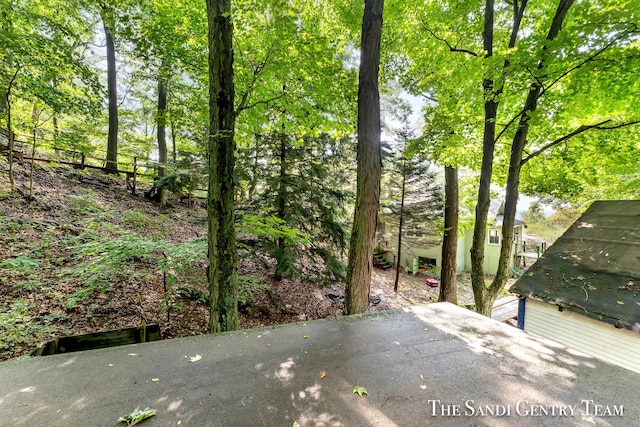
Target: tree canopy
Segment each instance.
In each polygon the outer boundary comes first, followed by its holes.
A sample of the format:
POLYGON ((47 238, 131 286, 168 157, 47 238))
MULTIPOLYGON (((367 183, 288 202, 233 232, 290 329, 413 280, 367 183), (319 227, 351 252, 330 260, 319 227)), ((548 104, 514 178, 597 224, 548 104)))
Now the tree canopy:
MULTIPOLYGON (((355 265, 371 258, 369 241, 378 208, 380 149, 378 91, 396 101, 389 110, 400 110, 404 93, 423 99, 422 119, 407 148, 408 158, 425 158, 442 172, 446 166, 460 171, 460 229, 475 221, 476 288, 479 294, 486 288, 481 268, 491 184, 505 188, 504 256, 509 258, 511 225, 519 193, 554 197, 572 203, 640 197, 640 111, 640 3, 626 0, 402 1, 366 1, 356 7, 346 0, 197 2, 160 0, 91 2, 0 0, 0 129, 10 145, 23 143, 36 126, 40 137, 39 151, 57 155, 65 149, 114 165, 117 160, 105 155, 116 149, 118 167, 124 171, 140 167, 151 175, 192 174, 191 194, 213 179, 224 193, 215 203, 226 210, 226 233, 235 233, 232 225, 243 217, 279 221, 324 244, 303 246, 307 249, 329 250, 332 262, 340 259, 346 242, 352 239, 348 281, 366 282, 367 273, 355 265), (216 80, 222 58, 234 84, 216 80), (368 194, 365 198, 345 199, 353 184, 368 194), (230 169, 214 167, 216 161, 229 162, 230 169), (363 204, 370 203, 366 219, 360 216, 363 204), (213 43, 226 30, 225 45, 213 43), (228 113, 224 127, 220 123, 222 110, 228 113), (237 206, 249 210, 233 216, 237 206), (230 134, 220 143, 220 132, 230 134)), ((347 298, 354 312, 366 309, 366 292, 360 290, 347 298)), ((493 297, 504 283, 505 269, 490 288, 493 297)), ((287 247, 281 235, 274 244, 283 251, 287 247)), ((397 111, 391 120, 409 120, 397 111)), ((235 268, 230 260, 227 275, 235 268)))

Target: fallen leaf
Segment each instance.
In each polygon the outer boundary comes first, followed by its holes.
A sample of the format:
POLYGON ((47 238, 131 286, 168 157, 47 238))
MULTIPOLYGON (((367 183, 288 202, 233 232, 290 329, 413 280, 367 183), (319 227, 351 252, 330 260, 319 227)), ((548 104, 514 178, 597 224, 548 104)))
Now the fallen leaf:
POLYGON ((139 356, 139 354, 135 353, 129 353, 128 356, 139 356))
POLYGON ((594 424, 596 423, 593 421, 593 417, 583 414, 581 414, 581 419, 585 421, 590 422, 594 424))
POLYGON ((146 408, 142 411, 138 406, 130 413, 122 416, 118 418, 118 422, 123 422, 127 424, 127 426, 131 426, 135 425, 148 418, 155 415, 156 411, 155 409, 146 408))
POLYGON ((622 301, 617 301, 618 304, 623 305, 624 305, 624 302, 622 301))
POLYGON ((320 376, 320 379, 324 379, 326 376, 326 372, 322 372, 320 376))
POLYGON ((154 382, 158 382, 159 380, 159 378, 152 378, 151 381, 154 382))
POLYGON ((201 360, 202 356, 198 354, 197 354, 194 356, 189 358, 189 362, 192 363, 194 363, 200 360, 201 360))
POLYGON ((306 335, 302 338, 307 339, 310 337, 306 335))
POLYGON ((364 387, 360 387, 362 386, 355 385, 353 388, 353 393, 356 394, 356 393, 361 397, 365 394, 369 395, 368 394, 367 389, 364 387))
POLYGON ((423 384, 419 386, 420 388, 424 390, 425 388, 426 390, 427 386, 423 384))
POLYGON ((300 424, 296 421, 294 421, 293 426, 294 427, 300 427, 300 424))

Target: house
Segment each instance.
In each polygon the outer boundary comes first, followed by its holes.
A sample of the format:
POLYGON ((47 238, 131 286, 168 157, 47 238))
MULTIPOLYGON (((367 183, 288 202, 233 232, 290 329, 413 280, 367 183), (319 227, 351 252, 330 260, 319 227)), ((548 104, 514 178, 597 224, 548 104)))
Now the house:
MULTIPOLYGON (((442 239, 433 228, 426 224, 412 227, 408 229, 403 226, 402 247, 400 259, 401 265, 406 271, 416 272, 420 269, 425 270, 435 270, 442 266, 442 239)), ((504 215, 504 205, 498 201, 492 201, 489 213, 489 227, 486 234, 484 265, 485 274, 496 274, 502 241, 502 223, 504 215)), ((377 235, 377 248, 379 253, 384 255, 385 261, 396 266, 398 234, 398 218, 389 212, 381 212, 379 216, 377 235)), ((457 272, 471 271, 471 257, 470 252, 473 239, 473 228, 462 233, 458 240, 457 251, 457 272)), ((523 254, 523 232, 525 224, 523 221, 516 219, 514 227, 514 238, 511 263, 511 267, 519 266, 518 260, 523 254)))
MULTIPOLYGON (((484 251, 484 272, 487 274, 494 274, 497 272, 502 242, 502 229, 504 214, 504 206, 501 202, 497 210, 493 209, 494 203, 490 209, 489 216, 489 227, 487 230, 484 251)), ((473 243, 473 229, 468 229, 458 241, 457 262, 457 271, 471 271, 471 255, 470 251, 473 243)), ((514 268, 519 266, 518 257, 522 253, 520 250, 523 246, 523 235, 525 223, 519 219, 515 219, 514 226, 514 236, 511 256, 510 267, 514 268)))
POLYGON ((593 356, 640 373, 640 200, 628 201, 597 201, 563 234, 510 290, 520 296, 518 322, 520 328, 542 337, 550 339, 593 356))

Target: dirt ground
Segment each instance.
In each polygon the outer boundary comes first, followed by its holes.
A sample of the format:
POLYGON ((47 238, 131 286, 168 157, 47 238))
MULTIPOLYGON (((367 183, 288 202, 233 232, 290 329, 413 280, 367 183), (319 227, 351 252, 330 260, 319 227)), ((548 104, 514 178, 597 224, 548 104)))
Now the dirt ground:
MULTIPOLYGON (((27 164, 15 165, 16 192, 8 192, 7 161, 0 160, 0 360, 24 355, 54 337, 110 330, 147 324, 159 324, 164 339, 206 333, 209 309, 201 297, 206 288, 204 283, 177 284, 178 288, 172 295, 171 307, 166 309, 167 288, 161 272, 147 259, 134 259, 120 271, 116 271, 105 285, 87 292, 86 278, 73 273, 91 258, 77 256, 77 247, 98 235, 116 238, 131 235, 162 239, 178 245, 206 234, 204 206, 182 204, 176 199, 172 208, 162 209, 157 203, 129 194, 125 180, 95 172, 81 172, 49 165, 35 165, 32 198, 29 198, 29 169, 27 164)), ((342 315, 345 283, 327 286, 306 276, 278 281, 273 279, 274 265, 272 260, 251 256, 240 250, 238 275, 262 277, 267 288, 239 306, 241 328, 246 328, 309 320, 342 315)), ((370 310, 386 310, 437 301, 439 288, 432 288, 425 284, 425 276, 401 275, 398 294, 393 291, 394 271, 375 269, 372 277, 370 310)), ((459 277, 459 303, 464 306, 473 302, 468 275, 459 277)), ((206 264, 203 260, 194 274, 203 274, 206 264)))

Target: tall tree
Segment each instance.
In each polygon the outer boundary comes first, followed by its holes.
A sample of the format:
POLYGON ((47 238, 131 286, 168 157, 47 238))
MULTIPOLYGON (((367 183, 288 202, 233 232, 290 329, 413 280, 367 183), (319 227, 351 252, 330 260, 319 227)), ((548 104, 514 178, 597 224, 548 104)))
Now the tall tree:
MULTIPOLYGON (((476 310, 484 314, 490 315, 495 298, 504 285, 508 277, 514 234, 513 230, 515 219, 522 155, 525 146, 530 124, 530 118, 536 110, 542 86, 537 79, 532 85, 527 94, 525 103, 511 147, 510 163, 508 172, 502 233, 501 252, 496 275, 490 287, 485 292, 489 295, 476 310)), ((560 0, 546 37, 546 42, 552 42, 558 35, 562 27, 563 22, 568 12, 575 0, 560 0)), ((540 59, 536 67, 538 71, 545 67, 545 53, 547 49, 545 45, 540 59)))
POLYGON ((397 259, 394 283, 394 292, 398 291, 399 280, 400 272, 402 267, 401 263, 402 247, 402 239, 404 220, 405 215, 404 214, 405 192, 406 188, 407 166, 407 161, 404 155, 402 159, 401 174, 402 174, 401 193, 399 218, 398 233, 396 259, 397 259))
MULTIPOLYGON (((487 218, 485 214, 491 184, 510 182, 508 191, 513 215, 521 176, 528 190, 575 194, 599 180, 588 176, 607 176, 602 167, 606 163, 620 194, 596 190, 595 194, 608 194, 617 197, 630 197, 635 174, 616 161, 603 161, 609 151, 602 137, 593 136, 594 132, 606 130, 608 135, 638 134, 626 129, 638 120, 637 110, 632 112, 638 80, 632 70, 637 69, 639 3, 614 0, 571 3, 559 0, 532 2, 520 0, 506 4, 490 0, 484 2, 485 10, 481 12, 476 2, 418 2, 407 4, 405 12, 396 19, 407 23, 390 40, 398 39, 404 55, 396 55, 391 64, 402 72, 401 80, 405 88, 428 99, 426 120, 431 135, 438 126, 437 138, 424 138, 433 143, 435 156, 448 165, 453 149, 467 154, 467 160, 451 162, 480 170, 472 260, 472 278, 477 310, 489 315, 494 295, 504 286, 506 274, 498 275, 494 285, 485 283, 484 264, 487 218), (567 7, 571 8, 562 31, 549 40, 548 36, 554 16, 567 7), (512 147, 521 151, 515 137, 521 138, 525 129, 521 125, 526 127, 525 147, 518 163, 514 160, 509 168, 512 147), (478 131, 483 135, 483 157, 472 150, 478 131), (599 151, 596 168, 582 153, 599 151), (424 28, 423 35, 405 31, 411 26, 424 28), (536 85, 540 87, 536 97, 528 96, 536 85), (561 182, 551 184, 547 177, 559 177, 561 182), (599 147, 588 147, 587 141, 593 141, 599 147), (476 118, 482 109, 482 123, 476 118), (552 162, 542 167, 541 162, 552 162)), ((502 272, 508 272, 511 247, 503 238, 502 272)), ((626 158, 637 150, 626 144, 621 152, 626 158)), ((503 224, 507 237, 514 231, 509 224, 503 224)))
POLYGON ((458 222, 459 199, 458 194, 458 169, 447 165, 445 168, 445 198, 444 221, 444 234, 442 248, 441 283, 440 288, 439 301, 444 301, 457 304, 457 278, 456 274, 457 268, 456 262, 457 258, 458 222))
MULTIPOLYGON (((498 110, 499 98, 503 91, 504 73, 499 79, 500 83, 496 84, 493 77, 495 73, 491 66, 487 66, 482 84, 484 91, 484 117, 482 162, 476 208, 471 257, 472 270, 471 275, 476 311, 483 314, 490 314, 495 296, 491 297, 492 292, 488 292, 485 282, 484 259, 484 252, 490 202, 490 190, 493 172, 494 156, 496 141, 496 121, 498 110)), ((494 48, 494 21, 495 7, 494 0, 486 0, 484 13, 483 46, 486 60, 490 63, 494 48)), ((526 6, 528 0, 522 0, 521 2, 513 1, 512 29, 508 44, 508 49, 514 49, 526 6)), ((508 58, 503 64, 502 73, 510 66, 508 58)))
POLYGON ((3 48, 0 52, 0 116, 7 115, 8 127, 12 128, 9 136, 13 135, 30 114, 34 100, 41 101, 43 107, 56 112, 72 113, 79 116, 92 115, 98 108, 96 98, 98 91, 97 79, 87 65, 82 52, 83 47, 79 40, 85 40, 89 37, 90 29, 79 5, 75 4, 69 6, 64 15, 59 12, 59 6, 55 0, 45 0, 37 3, 0 0, 0 44, 3 48))
MULTIPOLYGON (((525 150, 531 142, 532 125, 536 124, 537 111, 543 100, 544 92, 550 89, 558 82, 584 64, 590 62, 596 62, 609 51, 627 45, 629 41, 636 40, 639 28, 637 22, 614 22, 612 27, 606 28, 610 23, 603 24, 604 34, 600 35, 600 40, 591 46, 581 45, 577 50, 582 49, 577 63, 568 67, 563 62, 559 71, 553 62, 565 54, 555 48, 554 41, 559 38, 570 10, 574 6, 575 0, 560 0, 553 16, 533 73, 534 78, 526 94, 524 103, 517 116, 517 127, 512 139, 508 173, 506 183, 505 208, 503 221, 501 251, 496 275, 489 289, 490 295, 497 294, 504 286, 508 277, 514 234, 513 228, 515 219, 521 172, 523 166, 532 158, 540 155, 545 151, 565 142, 569 139, 588 131, 614 130, 640 123, 637 111, 633 117, 626 121, 619 111, 614 112, 617 122, 613 122, 613 117, 602 119, 596 123, 580 126, 565 135, 544 144, 525 157, 525 150)), ((606 113, 605 109, 601 107, 601 113, 606 113)))
MULTIPOLYGON (((166 66, 163 60, 158 72, 158 92, 157 115, 157 132, 158 154, 158 158, 160 165, 158 170, 158 174, 161 178, 166 176, 166 166, 168 158, 167 151, 166 131, 167 115, 168 111, 167 106, 167 89, 166 66)), ((162 206, 167 206, 167 189, 164 185, 160 190, 160 202, 162 206)))
POLYGON ((403 246, 415 248, 427 248, 435 246, 440 243, 443 204, 442 189, 432 165, 425 157, 423 153, 415 153, 406 148, 413 144, 414 138, 413 128, 405 124, 402 128, 395 130, 400 144, 395 150, 385 155, 384 171, 385 195, 381 197, 381 205, 384 211, 388 212, 392 215, 387 218, 385 228, 397 226, 396 269, 394 284, 394 291, 398 292, 399 276, 403 266, 401 262, 403 246))
POLYGON ((317 254, 323 259, 324 264, 313 262, 312 268, 327 280, 344 280, 344 266, 338 261, 346 248, 346 225, 347 219, 346 206, 352 193, 349 178, 352 172, 348 162, 351 158, 352 138, 337 138, 333 135, 323 134, 317 137, 309 135, 302 137, 290 133, 275 132, 264 135, 256 135, 254 147, 247 149, 239 148, 236 168, 241 195, 238 199, 237 214, 268 223, 275 222, 285 225, 291 230, 296 230, 297 234, 282 234, 265 239, 262 244, 276 259, 275 279, 288 278, 301 274, 301 258, 313 259, 317 254))
POLYGON ((350 244, 345 296, 344 314, 354 314, 366 312, 369 304, 370 281, 373 264, 373 255, 377 217, 379 205, 381 168, 380 127, 380 104, 378 84, 384 0, 365 0, 364 12, 362 26, 360 67, 358 91, 358 132, 357 155, 357 184, 354 220, 350 244))
POLYGON ((113 6, 102 1, 99 5, 100 15, 102 20, 105 37, 107 60, 107 80, 108 102, 108 131, 107 146, 106 171, 115 172, 118 170, 118 128, 119 124, 118 115, 117 75, 114 38, 115 32, 115 19, 113 6))
POLYGON ((233 53, 233 29, 230 0, 207 0, 209 67, 209 131, 208 144, 209 166, 208 217, 208 273, 210 300, 209 332, 236 330, 239 326, 237 292, 238 292, 237 265, 237 253, 235 235, 234 204, 235 129, 233 53))

